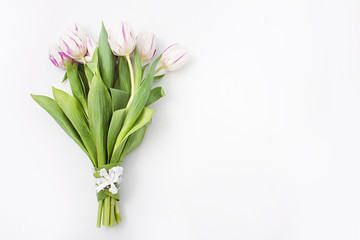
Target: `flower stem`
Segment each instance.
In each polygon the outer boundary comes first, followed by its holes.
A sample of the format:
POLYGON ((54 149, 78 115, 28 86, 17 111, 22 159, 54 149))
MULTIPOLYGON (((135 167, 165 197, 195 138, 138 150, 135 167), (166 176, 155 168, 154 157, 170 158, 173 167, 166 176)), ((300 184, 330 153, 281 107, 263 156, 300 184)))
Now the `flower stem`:
POLYGON ((130 98, 126 107, 130 107, 129 106, 131 103, 134 97, 135 89, 134 75, 132 63, 130 57, 130 55, 126 55, 126 58, 128 65, 130 73, 131 87, 131 93, 130 98))
POLYGON ((83 55, 81 58, 81 61, 82 59, 84 66, 86 63, 86 61, 83 55))
POLYGON ((119 211, 118 204, 119 203, 115 202, 115 211, 116 223, 118 224, 121 220, 121 216, 119 211))
POLYGON ((104 200, 100 200, 99 202, 98 209, 97 224, 97 227, 100 228, 101 226, 101 215, 102 217, 103 204, 104 200))
POLYGON ((108 198, 105 198, 104 202, 103 217, 103 225, 105 226, 109 226, 110 220, 110 197, 106 197, 108 198))
POLYGON ((110 227, 114 227, 116 221, 115 216, 115 199, 111 197, 110 210, 110 227))
POLYGON ((159 71, 163 69, 163 66, 160 66, 154 73, 155 76, 159 71))

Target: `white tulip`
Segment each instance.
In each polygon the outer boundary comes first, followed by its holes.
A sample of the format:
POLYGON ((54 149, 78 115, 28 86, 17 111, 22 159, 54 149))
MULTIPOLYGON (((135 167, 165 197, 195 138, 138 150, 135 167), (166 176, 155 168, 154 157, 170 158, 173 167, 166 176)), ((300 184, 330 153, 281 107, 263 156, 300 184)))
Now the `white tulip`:
POLYGON ((86 41, 87 51, 88 49, 87 55, 85 57, 86 62, 91 62, 93 57, 94 52, 97 46, 98 46, 98 42, 97 40, 98 38, 94 35, 89 35, 88 37, 87 35, 86 41))
POLYGON ((60 48, 68 55, 74 59, 78 61, 84 58, 84 57, 87 52, 86 39, 86 35, 84 35, 84 32, 79 30, 79 26, 74 25, 78 27, 70 28, 61 36, 60 41, 60 48))
POLYGON ((180 44, 177 43, 172 45, 165 49, 160 60, 162 67, 168 71, 172 71, 176 70, 180 68, 189 60, 189 56, 187 52, 180 44))
POLYGON ((154 34, 152 33, 146 32, 142 32, 137 36, 136 41, 136 43, 140 58, 145 61, 150 59, 155 55, 156 51, 157 40, 154 34))
POLYGON ((61 50, 57 44, 56 44, 49 46, 49 52, 48 54, 51 61, 55 66, 61 69, 65 69, 66 67, 66 60, 67 60, 71 63, 72 63, 72 59, 61 50))
POLYGON ((124 56, 128 55, 132 53, 134 49, 136 44, 135 35, 132 26, 128 23, 123 21, 122 23, 113 27, 108 30, 108 38, 109 44, 114 54, 118 56, 124 56))
POLYGON ((77 23, 75 23, 71 25, 68 29, 69 31, 76 32, 81 36, 85 38, 86 37, 88 36, 88 31, 83 27, 77 23))

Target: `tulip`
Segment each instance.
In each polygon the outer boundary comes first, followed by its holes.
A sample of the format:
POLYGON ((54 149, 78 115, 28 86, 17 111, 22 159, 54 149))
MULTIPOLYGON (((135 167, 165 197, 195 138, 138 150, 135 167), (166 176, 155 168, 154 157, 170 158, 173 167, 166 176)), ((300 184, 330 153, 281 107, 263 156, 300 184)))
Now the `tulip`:
POLYGON ((61 50, 58 45, 54 44, 49 47, 49 58, 53 64, 57 67, 61 69, 65 69, 66 67, 66 60, 72 63, 72 59, 61 50))
POLYGON ((137 36, 136 40, 137 50, 138 48, 140 58, 145 61, 150 59, 155 55, 156 49, 157 40, 154 34, 153 33, 143 32, 142 32, 137 36))
POLYGON ((81 34, 78 30, 74 29, 69 29, 61 36, 60 41, 60 48, 69 56, 78 61, 83 59, 87 52, 86 38, 87 37, 81 34))
POLYGON ((121 24, 117 25, 112 28, 109 29, 108 34, 108 38, 109 44, 114 54, 114 55, 121 56, 126 56, 132 53, 134 49, 136 44, 135 35, 132 26, 128 23, 123 21, 121 24))
POLYGON ((86 30, 80 25, 76 23, 72 24, 68 29, 69 31, 76 32, 81 36, 84 37, 88 36, 88 34, 87 30, 86 30))
POLYGON ((87 51, 88 49, 87 55, 85 57, 86 62, 91 62, 93 57, 94 52, 97 46, 98 46, 97 37, 93 35, 89 35, 88 37, 87 35, 86 41, 87 51))
POLYGON ((168 71, 173 71, 178 69, 182 67, 189 59, 189 57, 187 51, 179 44, 177 43, 172 45, 165 49, 160 60, 162 67, 168 71))

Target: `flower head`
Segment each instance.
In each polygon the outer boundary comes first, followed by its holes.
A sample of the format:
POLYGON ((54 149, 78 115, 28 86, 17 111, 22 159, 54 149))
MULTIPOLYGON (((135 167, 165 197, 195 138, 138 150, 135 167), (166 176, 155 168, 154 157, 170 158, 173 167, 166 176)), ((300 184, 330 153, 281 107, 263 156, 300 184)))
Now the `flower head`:
POLYGON ((81 25, 77 23, 73 23, 68 29, 70 31, 78 33, 79 35, 84 37, 88 36, 88 31, 81 25))
POLYGON ((49 52, 48 54, 51 61, 55 66, 61 69, 65 69, 66 67, 66 60, 72 63, 72 59, 68 55, 63 52, 57 44, 55 44, 50 46, 49 47, 49 52))
POLYGON ((120 24, 116 25, 108 30, 108 38, 109 44, 114 54, 118 56, 125 56, 130 54, 133 52, 136 43, 135 36, 132 26, 128 23, 124 21, 120 24))
POLYGON ((154 34, 152 33, 146 32, 142 32, 137 36, 136 40, 137 50, 138 48, 140 58, 143 60, 148 60, 152 58, 155 55, 156 51, 157 40, 154 34))
POLYGON ((173 71, 178 69, 182 67, 189 59, 189 57, 187 51, 179 44, 177 43, 172 45, 165 49, 162 56, 160 60, 161 63, 163 68, 169 71, 173 71))
POLYGON ((60 48, 69 56, 78 61, 82 59, 85 55, 87 52, 86 37, 87 37, 86 33, 79 25, 75 24, 74 24, 61 36, 60 41, 60 48))

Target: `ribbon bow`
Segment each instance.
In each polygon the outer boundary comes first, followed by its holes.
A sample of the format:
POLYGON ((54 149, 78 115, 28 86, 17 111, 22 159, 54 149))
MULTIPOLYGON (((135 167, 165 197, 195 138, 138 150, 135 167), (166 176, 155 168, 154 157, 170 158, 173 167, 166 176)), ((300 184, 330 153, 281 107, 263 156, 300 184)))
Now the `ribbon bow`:
POLYGON ((121 176, 123 173, 123 168, 119 166, 115 166, 106 171, 105 167, 98 171, 101 178, 95 178, 96 189, 97 193, 109 186, 111 187, 107 190, 113 194, 114 194, 118 193, 119 188, 118 186, 122 179, 121 176), (117 186, 115 184, 116 182, 117 186))

